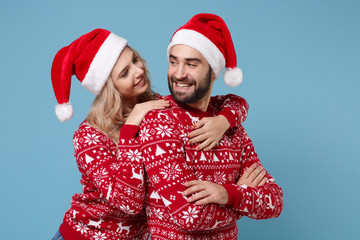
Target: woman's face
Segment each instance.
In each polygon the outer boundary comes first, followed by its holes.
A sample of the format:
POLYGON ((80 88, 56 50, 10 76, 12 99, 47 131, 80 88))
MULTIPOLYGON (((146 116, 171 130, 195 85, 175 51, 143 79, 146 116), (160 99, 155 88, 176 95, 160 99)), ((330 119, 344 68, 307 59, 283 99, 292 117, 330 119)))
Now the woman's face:
POLYGON ((133 101, 147 90, 148 86, 148 83, 145 79, 145 74, 144 65, 136 54, 129 48, 125 47, 118 59, 111 73, 111 77, 115 87, 121 95, 126 101, 133 101))

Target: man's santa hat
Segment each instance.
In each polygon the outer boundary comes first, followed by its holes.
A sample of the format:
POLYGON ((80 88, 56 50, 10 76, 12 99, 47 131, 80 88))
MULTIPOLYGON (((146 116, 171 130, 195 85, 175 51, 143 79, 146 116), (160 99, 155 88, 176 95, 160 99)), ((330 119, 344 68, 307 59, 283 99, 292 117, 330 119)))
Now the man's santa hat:
POLYGON ((224 20, 217 15, 205 13, 200 13, 191 18, 188 22, 177 30, 173 35, 167 50, 168 57, 169 57, 171 48, 176 45, 182 44, 193 48, 200 52, 208 62, 217 79, 225 66, 226 70, 223 75, 224 81, 228 86, 234 87, 242 83, 243 77, 241 69, 237 68, 237 61, 234 47, 230 33, 224 20))
POLYGON ((56 115, 61 122, 69 120, 73 114, 73 109, 69 100, 72 75, 75 75, 85 88, 97 96, 101 91, 108 79, 112 70, 124 48, 127 46, 127 40, 120 37, 104 29, 95 29, 76 40, 69 45, 61 49, 56 55, 53 61, 51 72, 52 84, 58 104, 55 108, 56 115))

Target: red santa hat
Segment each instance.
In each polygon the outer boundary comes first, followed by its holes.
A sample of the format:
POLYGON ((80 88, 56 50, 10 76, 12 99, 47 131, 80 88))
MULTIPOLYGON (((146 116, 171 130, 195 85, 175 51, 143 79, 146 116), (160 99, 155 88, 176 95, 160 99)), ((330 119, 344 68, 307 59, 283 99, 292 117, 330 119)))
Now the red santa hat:
POLYGON ((226 70, 223 75, 224 81, 228 86, 234 87, 242 83, 243 77, 241 69, 237 68, 237 61, 234 47, 231 36, 226 24, 222 18, 214 14, 200 13, 191 18, 188 22, 177 30, 173 35, 167 50, 168 58, 169 56, 172 46, 181 44, 189 46, 199 51, 208 62, 217 79, 225 66, 226 70))
POLYGON ((51 72, 52 84, 58 104, 55 108, 56 115, 61 122, 69 120, 73 114, 73 109, 69 100, 72 75, 75 75, 85 88, 97 96, 101 91, 109 77, 112 70, 124 48, 127 46, 127 40, 120 37, 104 29, 95 29, 76 40, 69 45, 61 49, 56 55, 53 61, 51 72))

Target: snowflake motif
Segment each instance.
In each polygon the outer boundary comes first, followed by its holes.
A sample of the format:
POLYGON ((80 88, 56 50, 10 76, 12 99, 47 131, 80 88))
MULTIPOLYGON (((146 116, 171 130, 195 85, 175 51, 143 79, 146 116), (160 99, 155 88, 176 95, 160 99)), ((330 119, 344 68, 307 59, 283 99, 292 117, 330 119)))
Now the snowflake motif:
POLYGON ((165 212, 161 211, 161 209, 154 209, 154 212, 153 213, 161 220, 163 219, 163 215, 164 213, 165 212))
POLYGON ((157 174, 154 174, 152 178, 152 181, 156 184, 160 181, 159 176, 158 178, 157 174))
POLYGON ((125 193, 128 195, 133 195, 133 192, 130 188, 126 187, 125 189, 125 193))
POLYGON ((159 125, 160 126, 155 128, 157 131, 157 135, 161 135, 161 137, 164 137, 165 135, 170 137, 170 136, 172 129, 168 128, 168 127, 166 124, 165 126, 159 125))
POLYGON ((77 228, 76 231, 80 231, 82 233, 80 234, 86 233, 88 232, 86 231, 90 229, 82 223, 80 221, 79 224, 75 226, 77 228))
POLYGON ((85 138, 85 142, 84 142, 85 144, 88 143, 88 145, 95 144, 99 142, 99 139, 97 139, 101 136, 96 136, 96 134, 86 134, 88 135, 83 138, 85 138))
POLYGON ((169 232, 168 238, 169 237, 171 239, 176 239, 176 234, 173 232, 169 232))
POLYGON ((101 186, 105 181, 106 177, 108 174, 108 173, 105 168, 100 168, 102 169, 97 170, 94 174, 95 181, 98 182, 99 186, 101 186))
POLYGON ((131 162, 135 161, 139 163, 140 163, 140 161, 141 157, 142 159, 141 154, 138 150, 137 148, 135 151, 129 150, 129 152, 126 152, 126 155, 130 158, 131 162))
POLYGON ((198 180, 200 180, 204 179, 204 177, 203 173, 199 173, 197 176, 198 180))
POLYGON ((118 170, 120 167, 118 163, 113 163, 112 165, 111 163, 110 169, 113 170, 118 170))
POLYGON ((198 217, 197 213, 200 211, 196 210, 196 207, 192 208, 191 209, 190 205, 187 211, 183 211, 181 212, 185 215, 181 217, 184 219, 186 219, 186 224, 190 222, 191 223, 193 223, 193 220, 198 217))
POLYGON ((120 206, 120 210, 122 210, 122 211, 130 214, 134 213, 134 210, 130 210, 130 207, 128 205, 124 206, 126 205, 122 205, 120 206))
POLYGON ((207 176, 206 177, 206 181, 212 181, 212 177, 209 175, 207 176))
POLYGON ((149 129, 143 128, 145 129, 141 129, 139 133, 139 135, 141 139, 141 141, 146 141, 150 139, 148 138, 152 135, 149 134, 149 129))
POLYGON ((99 233, 95 233, 95 235, 93 237, 94 240, 105 240, 107 238, 105 234, 106 233, 102 233, 98 232, 99 233))
POLYGON ((79 143, 79 139, 76 137, 74 137, 73 141, 73 145, 76 150, 78 150, 80 145, 79 143))
POLYGON ((178 164, 175 163, 171 165, 170 162, 168 165, 161 169, 160 174, 164 175, 163 176, 163 179, 167 179, 167 181, 172 180, 170 179, 175 180, 178 176, 179 178, 179 174, 181 171, 181 169, 180 169, 178 164))
POLYGON ((141 199, 142 198, 142 194, 140 193, 135 193, 135 198, 137 199, 141 199))
POLYGON ((226 175, 222 172, 215 172, 214 177, 214 182, 218 184, 224 184, 226 181, 226 175))

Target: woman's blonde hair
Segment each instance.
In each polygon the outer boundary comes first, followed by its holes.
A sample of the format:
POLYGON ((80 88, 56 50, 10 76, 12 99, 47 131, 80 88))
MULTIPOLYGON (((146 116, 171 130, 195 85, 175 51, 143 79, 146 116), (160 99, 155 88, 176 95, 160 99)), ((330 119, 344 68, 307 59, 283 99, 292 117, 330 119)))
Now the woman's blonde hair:
MULTIPOLYGON (((126 108, 122 97, 115 87, 110 76, 107 82, 100 93, 95 99, 90 109, 87 119, 88 124, 93 127, 98 129, 108 136, 114 143, 118 144, 120 132, 121 127, 125 122, 132 109, 126 108)), ((139 103, 144 102, 155 99, 155 95, 151 89, 150 74, 148 70, 146 61, 139 55, 137 51, 132 48, 128 46, 131 49, 139 59, 143 62, 144 66, 144 75, 145 79, 148 83, 148 87, 147 91, 138 97, 137 102, 139 103)))

